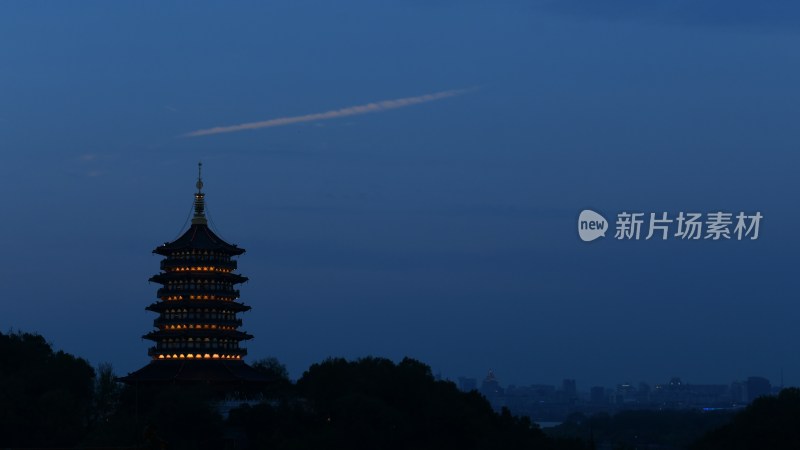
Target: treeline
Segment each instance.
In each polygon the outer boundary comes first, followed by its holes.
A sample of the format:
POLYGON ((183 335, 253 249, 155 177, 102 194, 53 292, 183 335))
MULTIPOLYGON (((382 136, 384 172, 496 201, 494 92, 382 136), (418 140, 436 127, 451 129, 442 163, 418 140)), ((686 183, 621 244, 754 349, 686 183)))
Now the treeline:
POLYGON ((546 430, 550 436, 576 438, 588 443, 591 448, 626 449, 752 450, 800 450, 800 388, 785 388, 775 397, 760 397, 747 407, 736 412, 731 411, 668 410, 660 411, 646 410, 621 412, 614 415, 599 414, 588 417, 581 414, 574 414, 557 427, 546 430))
POLYGON ((226 420, 219 413, 221 394, 206 386, 131 387, 117 383, 109 365, 104 365, 95 370, 84 360, 62 352, 55 352, 42 336, 24 333, 0 334, 0 448, 49 447, 116 447, 172 449, 266 448, 283 449, 554 449, 584 449, 581 443, 556 440, 548 437, 527 418, 513 417, 507 410, 498 415, 478 393, 461 393, 452 382, 435 381, 429 367, 410 358, 397 363, 381 358, 366 358, 355 361, 332 359, 314 365, 295 383, 290 383, 285 367, 273 359, 262 360, 252 366, 271 376, 276 382, 249 396, 260 396, 264 400, 231 411, 226 420))
POLYGON ((649 448, 666 449, 686 449, 709 432, 730 422, 735 413, 727 411, 670 410, 630 410, 613 414, 601 413, 589 416, 578 413, 570 415, 561 425, 546 430, 549 435, 555 437, 568 437, 577 438, 590 443, 596 448, 633 449, 649 448))
POLYGON ((702 413, 622 413, 614 416, 572 417, 558 428, 545 433, 525 417, 515 417, 506 410, 496 413, 479 393, 461 393, 452 382, 435 380, 428 366, 409 358, 397 363, 381 358, 365 358, 354 361, 333 358, 311 366, 296 383, 290 382, 285 368, 274 358, 252 364, 276 381, 249 396, 262 399, 231 410, 227 419, 220 414, 221 393, 204 386, 132 387, 118 384, 110 366, 102 365, 95 370, 84 360, 53 349, 41 336, 23 333, 0 334, 0 448, 49 447, 71 448, 98 447, 173 449, 265 448, 276 449, 353 449, 417 450, 524 449, 580 450, 603 448, 643 448, 659 444, 658 448, 735 449, 800 449, 800 390, 785 389, 779 397, 761 399, 735 417, 702 413))
POLYGON ((453 383, 434 380, 429 367, 413 359, 405 359, 398 364, 383 358, 366 358, 356 361, 333 359, 312 366, 292 388, 294 393, 276 404, 265 403, 232 411, 229 426, 241 428, 256 448, 341 449, 540 449, 559 448, 526 418, 513 417, 508 411, 498 414, 493 411, 487 401, 475 392, 462 394, 453 383))

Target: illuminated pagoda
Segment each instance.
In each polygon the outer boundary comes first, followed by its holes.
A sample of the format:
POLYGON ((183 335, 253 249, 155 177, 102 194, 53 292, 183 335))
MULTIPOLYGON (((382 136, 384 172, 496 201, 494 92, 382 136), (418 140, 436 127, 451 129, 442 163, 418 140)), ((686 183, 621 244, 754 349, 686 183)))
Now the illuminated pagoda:
POLYGON ((173 242, 168 242, 156 248, 153 252, 164 257, 160 264, 161 272, 149 280, 163 285, 157 292, 158 301, 145 308, 160 315, 153 321, 155 329, 142 337, 156 343, 147 351, 152 360, 148 365, 120 379, 128 384, 147 383, 183 383, 202 382, 214 384, 237 384, 267 381, 266 377, 242 361, 247 351, 239 344, 254 337, 240 330, 243 321, 236 315, 251 308, 237 301, 239 293, 235 286, 248 280, 235 272, 238 262, 233 258, 245 253, 244 249, 224 241, 209 228, 206 216, 202 177, 199 172, 194 202, 194 213, 189 229, 173 242))

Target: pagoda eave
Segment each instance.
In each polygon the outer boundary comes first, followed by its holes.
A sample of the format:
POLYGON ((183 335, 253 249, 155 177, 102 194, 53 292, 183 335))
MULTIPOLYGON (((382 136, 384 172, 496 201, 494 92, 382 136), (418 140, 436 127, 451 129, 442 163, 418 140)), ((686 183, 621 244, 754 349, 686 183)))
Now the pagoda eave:
POLYGON ((157 274, 151 277, 148 281, 158 283, 162 285, 169 281, 174 281, 192 279, 198 276, 204 276, 213 275, 216 279, 234 284, 239 284, 248 281, 248 278, 241 275, 227 272, 218 272, 206 270, 199 270, 195 271, 173 271, 157 274))
POLYGON ((141 338, 156 341, 164 338, 187 337, 198 337, 202 338, 209 337, 233 339, 239 341, 252 339, 253 336, 245 332, 234 330, 204 329, 182 329, 178 330, 162 330, 152 331, 141 338))
POLYGON ((251 306, 230 300, 172 300, 170 301, 159 301, 151 304, 145 308, 146 310, 159 313, 171 308, 180 309, 189 309, 208 308, 225 309, 237 312, 241 312, 250 311, 251 306))
POLYGON ((192 296, 197 297, 208 296, 212 296, 235 299, 240 297, 240 291, 235 289, 227 290, 201 289, 179 289, 181 290, 173 289, 161 288, 156 291, 156 296, 161 299, 172 296, 179 296, 192 301, 192 296))
MULTIPOLYGON (((195 325, 215 325, 224 329, 224 327, 237 327, 242 326, 242 319, 235 319, 231 320, 229 319, 207 318, 195 318, 190 321, 195 325)), ((166 327, 181 325, 186 323, 188 319, 180 318, 158 318, 154 320, 154 325, 156 328, 163 329, 166 327)))
MULTIPOLYGON (((179 246, 174 246, 167 243, 153 250, 152 253, 164 256, 170 256, 178 251, 197 249, 197 247, 187 245, 178 247, 179 246)), ((211 250, 223 252, 228 254, 231 256, 238 256, 246 252, 246 250, 234 246, 226 247, 219 247, 211 246, 213 247, 204 248, 204 250, 211 250)))
POLYGON ((118 380, 130 385, 143 384, 158 384, 191 383, 221 385, 250 385, 254 383, 265 384, 276 381, 239 360, 207 360, 154 360, 144 367, 123 377, 118 380))
POLYGON ((237 256, 243 254, 246 250, 235 245, 227 243, 219 237, 205 224, 192 224, 188 230, 176 240, 171 242, 167 242, 153 250, 153 253, 159 254, 165 256, 170 256, 179 251, 209 251, 222 253, 231 256, 237 256))

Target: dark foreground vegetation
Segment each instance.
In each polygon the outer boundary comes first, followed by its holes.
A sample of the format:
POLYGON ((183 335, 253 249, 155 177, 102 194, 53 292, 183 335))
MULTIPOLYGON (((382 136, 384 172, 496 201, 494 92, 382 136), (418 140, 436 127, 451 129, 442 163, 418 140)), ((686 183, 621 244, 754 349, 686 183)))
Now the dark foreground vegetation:
POLYGON ((559 426, 545 430, 550 435, 556 437, 571 437, 594 443, 596 448, 630 449, 685 449, 709 432, 730 422, 735 413, 722 411, 706 412, 694 410, 640 410, 636 411, 630 410, 611 415, 604 413, 587 417, 582 414, 573 414, 559 426))
POLYGON ((781 391, 777 397, 759 397, 741 413, 736 415, 731 422, 707 434, 693 446, 693 450, 708 450, 725 449, 729 450, 762 449, 800 449, 800 389, 794 388, 788 388, 781 391))
POLYGON ((289 381, 285 368, 273 358, 252 364, 276 381, 260 390, 240 394, 255 400, 226 411, 223 395, 207 386, 131 387, 118 384, 108 364, 94 369, 84 360, 62 352, 55 352, 41 336, 21 333, 0 334, 0 448, 96 448, 101 447, 175 449, 263 448, 278 449, 462 449, 585 449, 608 448, 781 449, 800 449, 800 390, 785 389, 778 398, 762 398, 734 417, 696 412, 684 413, 629 412, 614 416, 574 417, 546 434, 526 418, 514 417, 506 409, 497 414, 480 394, 459 392, 453 383, 435 380, 428 366, 409 358, 397 363, 382 358, 366 358, 355 361, 332 359, 311 366, 295 384, 289 381))

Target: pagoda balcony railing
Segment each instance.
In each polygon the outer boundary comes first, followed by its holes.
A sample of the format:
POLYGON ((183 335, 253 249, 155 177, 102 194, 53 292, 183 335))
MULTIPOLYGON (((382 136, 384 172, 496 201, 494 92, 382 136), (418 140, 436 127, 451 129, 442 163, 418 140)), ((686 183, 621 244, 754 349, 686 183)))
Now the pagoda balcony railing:
POLYGON ((196 298, 199 296, 206 296, 227 297, 239 298, 240 291, 235 289, 227 290, 196 289, 186 290, 187 289, 179 290, 172 290, 165 288, 157 289, 157 297, 162 298, 172 296, 182 296, 184 300, 190 300, 192 295, 196 298))
POLYGON ((236 355, 243 356, 247 355, 247 349, 243 348, 236 348, 228 349, 220 347, 196 348, 198 347, 162 348, 160 349, 155 346, 148 349, 148 356, 156 356, 160 354, 191 354, 195 355, 199 354, 203 355, 207 354, 211 355, 216 354, 223 355, 236 355))
POLYGON ((160 266, 161 270, 166 270, 178 267, 215 267, 236 270, 238 265, 237 260, 229 260, 213 259, 209 260, 197 259, 165 259, 161 261, 160 266))
MULTIPOLYGON (((236 319, 232 320, 226 319, 198 318, 182 318, 178 319, 170 318, 159 318, 154 320, 154 326, 159 327, 164 325, 179 324, 212 324, 222 326, 227 326, 242 327, 242 319, 236 319)), ((199 316, 199 313, 194 313, 195 316, 199 316)))

